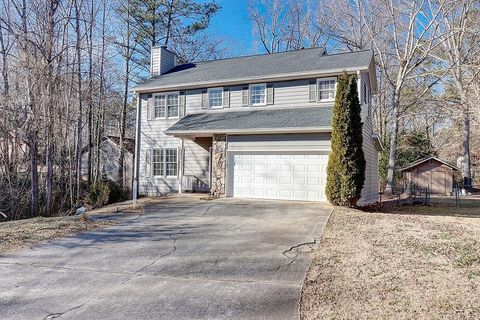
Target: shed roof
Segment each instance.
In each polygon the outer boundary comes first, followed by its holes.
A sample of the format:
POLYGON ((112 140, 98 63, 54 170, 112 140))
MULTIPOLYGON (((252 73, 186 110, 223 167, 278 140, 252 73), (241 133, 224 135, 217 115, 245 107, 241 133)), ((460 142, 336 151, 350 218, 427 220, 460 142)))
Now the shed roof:
POLYGON ((324 48, 312 48, 272 54, 255 55, 183 64, 177 66, 165 74, 153 77, 134 87, 133 91, 146 91, 155 89, 182 86, 205 86, 209 84, 222 83, 238 80, 260 80, 265 78, 292 74, 305 75, 314 72, 323 73, 363 69, 372 67, 373 55, 372 51, 362 51, 324 55, 324 48))
POLYGON ((437 161, 453 169, 458 171, 459 169, 455 166, 452 165, 447 162, 432 156, 417 160, 410 164, 406 167, 400 170, 402 171, 406 171, 423 163, 432 159, 437 161))

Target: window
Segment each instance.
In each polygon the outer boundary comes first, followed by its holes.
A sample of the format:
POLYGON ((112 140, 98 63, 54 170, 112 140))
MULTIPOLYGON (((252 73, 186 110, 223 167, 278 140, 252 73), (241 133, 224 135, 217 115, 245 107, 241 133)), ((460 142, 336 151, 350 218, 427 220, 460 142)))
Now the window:
POLYGON ((250 93, 250 105, 253 106, 259 106, 266 105, 266 84, 253 84, 255 85, 250 85, 249 89, 250 93))
POLYGON ((177 148, 168 148, 166 149, 154 149, 152 154, 153 176, 177 176, 178 171, 177 154, 177 148))
POLYGON ((155 118, 165 118, 165 109, 166 111, 165 105, 166 107, 165 100, 165 96, 163 95, 159 96, 155 96, 155 100, 154 115, 155 118))
POLYGON ((166 172, 166 176, 176 176, 177 174, 177 149, 165 149, 165 154, 166 172))
POLYGON ((167 97, 167 110, 168 118, 173 117, 178 117, 179 111, 179 98, 178 94, 168 94, 167 97))
POLYGON ((160 176, 164 175, 164 156, 163 149, 155 149, 154 148, 152 157, 153 171, 153 176, 160 176))
POLYGON ((208 97, 209 107, 212 108, 223 108, 223 88, 211 88, 209 89, 208 90, 208 97))
POLYGON ((335 99, 336 83, 336 78, 327 78, 323 79, 319 79, 318 82, 318 101, 332 101, 335 99))
POLYGON ((154 118, 174 118, 178 117, 179 113, 179 97, 178 93, 169 93, 171 94, 157 95, 155 96, 154 111, 154 118))

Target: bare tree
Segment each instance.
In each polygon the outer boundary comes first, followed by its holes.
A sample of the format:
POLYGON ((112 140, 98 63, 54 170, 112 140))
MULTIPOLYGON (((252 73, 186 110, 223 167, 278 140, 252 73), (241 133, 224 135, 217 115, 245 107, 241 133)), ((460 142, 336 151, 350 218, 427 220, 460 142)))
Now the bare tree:
POLYGON ((470 190, 472 181, 471 164, 471 153, 470 149, 471 133, 470 125, 474 98, 471 88, 474 81, 478 81, 478 76, 480 73, 480 31, 479 14, 480 6, 478 0, 465 0, 458 3, 451 3, 447 6, 442 7, 442 17, 441 22, 443 45, 439 52, 432 52, 432 56, 444 63, 444 67, 448 68, 450 76, 453 81, 457 96, 462 119, 463 131, 462 137, 463 155, 463 164, 462 168, 465 186, 470 190))
POLYGON ((248 10, 250 19, 253 25, 253 34, 260 43, 263 50, 268 53, 273 53, 291 50, 298 50, 307 47, 326 47, 330 39, 323 28, 324 25, 320 24, 321 17, 318 15, 323 13, 318 10, 318 5, 311 1, 296 1, 263 0, 259 1, 250 1, 248 5, 248 10))
MULTIPOLYGON (((416 0, 412 1, 402 0, 377 0, 367 8, 358 1, 358 5, 362 19, 371 41, 372 46, 376 53, 377 61, 380 66, 380 70, 391 88, 391 94, 389 103, 391 111, 391 131, 387 181, 385 192, 391 193, 394 186, 394 178, 399 128, 402 115, 408 107, 401 104, 402 89, 412 77, 419 77, 415 73, 422 64, 429 58, 429 54, 438 48, 443 42, 439 16, 443 15, 445 3, 427 0, 416 0), (383 29, 378 29, 378 21, 383 25, 383 29)), ((436 82, 432 82, 416 97, 423 97, 436 82)))

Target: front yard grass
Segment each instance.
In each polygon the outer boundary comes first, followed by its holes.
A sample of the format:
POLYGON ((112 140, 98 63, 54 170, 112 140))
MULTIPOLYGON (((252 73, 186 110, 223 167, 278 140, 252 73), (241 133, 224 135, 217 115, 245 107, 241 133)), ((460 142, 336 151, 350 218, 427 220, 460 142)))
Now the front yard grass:
POLYGON ((22 220, 4 222, 0 223, 0 254, 30 246, 34 244, 57 238, 63 237, 100 228, 107 227, 115 222, 109 221, 91 220, 87 218, 82 218, 82 216, 65 216, 63 217, 40 217, 22 220))
POLYGON ((398 208, 394 206, 381 206, 370 208, 366 211, 340 208, 335 209, 317 250, 316 255, 305 280, 300 308, 302 319, 480 319, 480 205, 457 209, 439 206, 406 206, 398 208))

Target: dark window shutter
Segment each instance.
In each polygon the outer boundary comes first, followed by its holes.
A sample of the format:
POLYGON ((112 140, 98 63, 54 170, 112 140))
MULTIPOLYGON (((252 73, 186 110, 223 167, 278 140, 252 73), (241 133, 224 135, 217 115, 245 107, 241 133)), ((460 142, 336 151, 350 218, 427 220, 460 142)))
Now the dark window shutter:
POLYGON ((267 105, 271 105, 274 104, 274 85, 272 82, 271 84, 267 84, 267 96, 266 103, 267 105))
POLYGON ((186 112, 186 95, 185 91, 181 91, 179 94, 179 117, 181 118, 185 116, 186 112))
POLYGON ((152 171, 153 173, 152 166, 152 149, 147 149, 146 152, 145 172, 145 177, 152 177, 152 171))
POLYGON ((317 100, 317 81, 315 80, 311 80, 309 83, 309 101, 312 102, 316 102, 317 100))
POLYGON ((249 104, 249 88, 246 86, 242 88, 242 106, 248 106, 249 104))
POLYGON ((204 90, 202 91, 201 104, 201 109, 207 109, 208 107, 208 90, 204 90))
POLYGON ((147 99, 147 120, 153 120, 155 116, 154 113, 154 99, 152 95, 149 95, 147 99))
POLYGON ((230 106, 230 89, 228 88, 224 88, 223 97, 223 107, 225 108, 229 108, 230 106))

